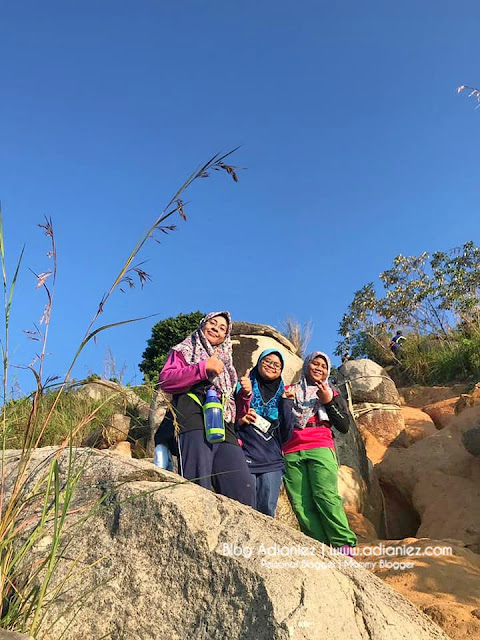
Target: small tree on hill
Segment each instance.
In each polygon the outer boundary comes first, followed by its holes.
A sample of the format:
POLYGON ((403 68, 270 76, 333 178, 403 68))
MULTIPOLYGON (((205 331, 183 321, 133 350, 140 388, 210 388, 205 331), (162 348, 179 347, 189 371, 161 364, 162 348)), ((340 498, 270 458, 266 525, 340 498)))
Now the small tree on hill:
POLYGON ((145 382, 156 382, 170 350, 174 346, 183 340, 197 328, 201 320, 205 314, 199 311, 195 311, 188 314, 180 314, 175 317, 170 317, 160 321, 153 326, 151 338, 147 341, 147 347, 142 355, 143 359, 138 368, 143 372, 145 382))
POLYGON ((383 297, 377 295, 374 283, 369 283, 355 293, 353 300, 343 317, 338 332, 341 337, 336 350, 337 356, 348 351, 355 355, 373 355, 370 351, 379 349, 388 355, 388 334, 396 328, 400 328, 417 336, 435 336, 441 339, 449 339, 454 327, 466 329, 477 326, 480 318, 480 249, 472 242, 467 242, 461 247, 452 250, 448 253, 436 252, 431 256, 427 251, 418 256, 396 256, 392 267, 379 275, 384 291, 383 297))

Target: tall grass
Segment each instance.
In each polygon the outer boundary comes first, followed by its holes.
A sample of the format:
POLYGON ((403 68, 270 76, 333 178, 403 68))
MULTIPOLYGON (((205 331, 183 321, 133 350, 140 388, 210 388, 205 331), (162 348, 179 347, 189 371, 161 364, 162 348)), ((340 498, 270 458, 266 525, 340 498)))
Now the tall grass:
MULTIPOLYGON (((71 437, 73 446, 81 446, 91 434, 100 428, 107 425, 112 413, 125 413, 135 420, 139 417, 134 410, 130 408, 128 401, 121 392, 112 393, 101 399, 92 398, 87 394, 81 392, 82 388, 78 389, 74 387, 64 393, 51 413, 52 404, 56 401, 57 391, 53 390, 44 394, 37 410, 37 419, 40 424, 48 416, 51 417, 38 442, 38 447, 60 445, 67 439, 71 437)), ((25 428, 31 409, 31 397, 27 397, 16 400, 11 400, 5 405, 3 410, 6 414, 6 421, 4 434, 6 449, 21 449, 23 445, 25 436, 25 428)), ((150 401, 154 391, 146 390, 139 390, 146 402, 150 401)))
POLYGON ((52 379, 44 379, 44 368, 57 271, 57 250, 52 222, 48 219, 40 226, 49 240, 50 268, 37 275, 37 286, 44 290, 47 301, 42 320, 29 334, 39 345, 37 363, 28 367, 34 376, 35 388, 30 398, 17 402, 8 399, 9 349, 10 318, 15 289, 23 255, 22 250, 10 281, 6 268, 4 235, 0 211, 0 254, 4 299, 4 332, 1 348, 3 366, 1 424, 0 519, 0 627, 29 633, 35 638, 45 637, 46 630, 42 629, 47 606, 61 594, 61 586, 51 589, 52 579, 65 546, 63 542, 68 515, 82 470, 73 465, 73 448, 82 436, 85 428, 93 427, 107 405, 119 401, 121 394, 113 394, 96 405, 83 405, 79 394, 72 395, 71 376, 74 366, 87 344, 102 331, 142 319, 136 318, 97 326, 108 300, 116 290, 134 286, 137 280, 142 287, 151 278, 135 260, 146 242, 159 232, 168 234, 176 228, 169 221, 175 214, 186 221, 183 193, 196 179, 208 177, 212 172, 225 172, 237 181, 236 168, 225 162, 230 154, 218 154, 192 173, 169 201, 150 227, 142 234, 99 303, 62 380, 51 390, 52 379), (41 472, 35 463, 35 448, 58 437, 63 439, 54 456, 41 472), (32 559, 32 549, 48 534, 50 541, 46 549, 32 559), (10 445, 20 449, 14 464, 7 465, 7 450, 10 445), (66 450, 68 463, 60 477, 59 456, 66 450))
POLYGON ((401 359, 401 366, 407 375, 410 382, 416 384, 446 384, 458 382, 476 382, 480 380, 480 327, 470 327, 468 335, 460 330, 450 332, 447 339, 429 336, 416 336, 410 333, 402 346, 401 359))

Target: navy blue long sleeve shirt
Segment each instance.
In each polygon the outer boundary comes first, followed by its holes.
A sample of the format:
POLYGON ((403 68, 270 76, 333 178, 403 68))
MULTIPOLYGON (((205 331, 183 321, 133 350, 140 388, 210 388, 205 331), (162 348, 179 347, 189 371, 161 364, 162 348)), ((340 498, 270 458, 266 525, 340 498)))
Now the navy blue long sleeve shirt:
POLYGON ((294 422, 291 412, 287 409, 289 401, 280 397, 279 408, 279 419, 271 423, 271 426, 265 434, 250 424, 244 425, 237 425, 236 430, 237 434, 243 445, 243 449, 250 471, 255 474, 281 470, 285 469, 282 452, 282 445, 290 439, 293 430, 294 422))

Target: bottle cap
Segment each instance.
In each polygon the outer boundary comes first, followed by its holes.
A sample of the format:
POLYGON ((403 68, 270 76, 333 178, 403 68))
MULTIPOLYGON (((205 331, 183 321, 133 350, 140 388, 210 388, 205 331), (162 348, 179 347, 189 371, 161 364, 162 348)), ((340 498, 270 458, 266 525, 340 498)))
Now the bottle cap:
POLYGON ((206 393, 206 402, 211 402, 213 401, 218 402, 218 397, 217 393, 215 389, 208 389, 206 393))

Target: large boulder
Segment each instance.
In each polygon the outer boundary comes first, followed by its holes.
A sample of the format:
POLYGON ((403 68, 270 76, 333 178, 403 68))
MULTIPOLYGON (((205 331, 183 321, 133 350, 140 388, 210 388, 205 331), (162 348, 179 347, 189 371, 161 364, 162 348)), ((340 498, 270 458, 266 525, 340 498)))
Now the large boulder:
POLYGON ((420 537, 461 540, 467 546, 475 551, 480 551, 480 486, 477 478, 452 476, 439 471, 432 471, 427 478, 423 476, 416 484, 412 496, 412 503, 422 519, 416 535, 420 537))
POLYGON ((285 365, 281 376, 287 385, 299 380, 303 361, 296 353, 294 345, 284 336, 271 326, 242 322, 233 322, 231 334, 232 341, 234 365, 239 375, 243 374, 246 370, 251 368, 255 365, 260 354, 267 349, 279 349, 284 357, 285 365))
POLYGON ((401 404, 420 409, 427 405, 451 398, 460 396, 468 391, 470 385, 464 384, 458 384, 449 386, 434 386, 430 387, 417 385, 408 387, 399 387, 398 392, 400 396, 401 404))
POLYGON ((365 482, 369 485, 369 469, 367 456, 364 441, 356 423, 353 423, 347 434, 342 434, 334 430, 335 440, 335 445, 340 465, 344 465, 350 467, 356 471, 365 482))
POLYGON ((459 399, 457 396, 430 404, 423 407, 423 411, 431 417, 437 429, 442 429, 449 424, 451 420, 456 414, 455 408, 459 399))
POLYGON ((367 359, 360 359, 356 360, 350 360, 341 365, 338 370, 337 381, 341 386, 348 382, 350 386, 352 401, 354 404, 361 403, 372 403, 400 405, 400 398, 395 384, 384 368, 371 360, 367 359))
MULTIPOLYGON (((60 555, 50 586, 61 588, 46 612, 45 624, 55 623, 49 634, 71 640, 105 637, 141 640, 194 638, 199 639, 317 640, 320 635, 331 640, 428 640, 447 640, 445 633, 405 599, 374 576, 341 555, 333 555, 319 543, 229 499, 184 481, 174 474, 158 470, 146 461, 122 459, 109 451, 76 451, 74 467, 83 469, 71 508, 66 518, 68 550, 60 555)), ((47 470, 43 464, 52 451, 36 450, 30 471, 35 476, 47 470)), ((40 561, 51 541, 46 535, 31 550, 29 562, 40 561)), ((7 486, 12 483, 18 463, 17 452, 7 453, 7 486)), ((69 455, 67 451, 58 458, 63 480, 69 455)), ((35 513, 24 513, 30 527, 35 525, 35 513)))
POLYGON ((393 405, 383 405, 367 403, 354 404, 354 409, 356 422, 359 428, 362 433, 366 430, 377 439, 376 440, 386 447, 395 446, 407 446, 408 442, 405 430, 405 424, 401 407, 393 405))
POLYGON ((480 460, 467 452, 462 443, 462 434, 469 428, 471 421, 477 421, 480 410, 478 406, 466 410, 450 422, 448 426, 432 435, 417 442, 407 449, 389 449, 377 468, 387 504, 387 513, 397 515, 402 512, 406 530, 402 529, 404 535, 418 535, 438 539, 450 538, 460 540, 472 550, 480 552, 480 460))
POLYGON ((457 414, 464 410, 465 408, 480 405, 480 383, 477 383, 473 389, 470 393, 465 393, 461 394, 455 405, 455 414, 457 414))
MULTIPOLYGON (((374 557, 365 554, 358 557, 360 562, 370 562, 372 571, 394 589, 408 598, 445 630, 452 640, 480 640, 480 556, 464 548, 461 544, 448 541, 410 538, 385 542, 380 554, 374 557)), ((359 550, 367 552, 368 548, 361 545, 359 550)))
POLYGON ((96 401, 100 401, 110 397, 117 397, 122 400, 126 409, 133 410, 137 413, 140 418, 147 420, 149 415, 149 404, 142 399, 130 388, 108 380, 99 379, 86 383, 79 387, 77 393, 92 399, 96 401))
POLYGON ((462 434, 462 441, 467 451, 472 455, 476 456, 480 456, 480 426, 476 426, 466 431, 462 434))
POLYGON ((360 427, 359 430, 365 443, 365 447, 368 459, 373 467, 380 462, 384 457, 388 448, 385 445, 381 443, 365 428, 360 427))
POLYGON ((405 429, 409 444, 412 444, 417 441, 436 433, 436 427, 431 417, 420 409, 403 405, 401 409, 405 425, 405 429))
POLYGON ((102 449, 108 448, 114 446, 118 443, 126 441, 129 435, 131 420, 129 416, 119 413, 113 413, 108 419, 107 424, 99 427, 85 438, 83 444, 86 446, 102 449))

